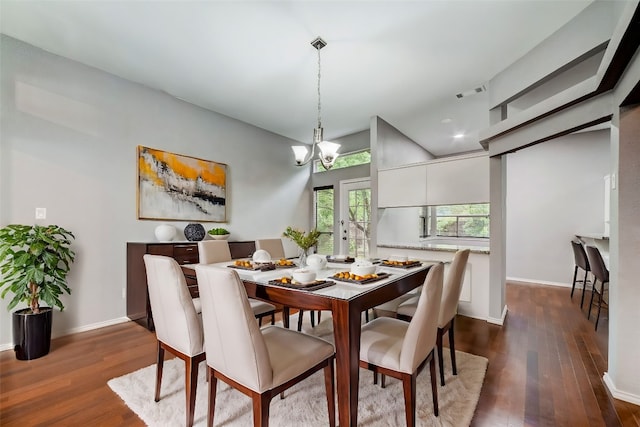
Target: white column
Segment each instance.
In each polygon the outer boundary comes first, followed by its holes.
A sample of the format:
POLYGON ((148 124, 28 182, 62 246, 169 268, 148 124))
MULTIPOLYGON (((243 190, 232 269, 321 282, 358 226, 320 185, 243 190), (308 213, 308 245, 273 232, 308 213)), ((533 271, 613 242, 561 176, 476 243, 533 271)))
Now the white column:
POLYGON ((505 303, 506 269, 506 179, 506 155, 490 157, 490 266, 489 289, 489 317, 486 321, 502 325, 507 309, 505 303))

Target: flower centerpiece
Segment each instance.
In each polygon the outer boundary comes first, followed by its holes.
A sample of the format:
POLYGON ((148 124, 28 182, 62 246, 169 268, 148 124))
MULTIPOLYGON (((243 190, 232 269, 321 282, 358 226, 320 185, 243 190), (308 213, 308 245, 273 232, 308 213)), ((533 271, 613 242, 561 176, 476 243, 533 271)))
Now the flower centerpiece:
POLYGON ((296 228, 288 226, 282 236, 292 240, 300 249, 300 266, 302 267, 306 266, 306 258, 308 254, 308 250, 312 247, 317 245, 320 233, 317 229, 310 230, 308 233, 296 228))

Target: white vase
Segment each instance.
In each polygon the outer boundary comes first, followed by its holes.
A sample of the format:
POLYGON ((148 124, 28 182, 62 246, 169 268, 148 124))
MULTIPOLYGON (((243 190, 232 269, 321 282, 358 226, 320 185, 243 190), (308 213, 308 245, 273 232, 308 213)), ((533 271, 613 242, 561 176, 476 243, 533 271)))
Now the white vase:
POLYGON ((176 229, 174 226, 167 224, 161 224, 155 228, 155 235, 157 240, 161 242, 167 242, 172 241, 176 234, 176 229))

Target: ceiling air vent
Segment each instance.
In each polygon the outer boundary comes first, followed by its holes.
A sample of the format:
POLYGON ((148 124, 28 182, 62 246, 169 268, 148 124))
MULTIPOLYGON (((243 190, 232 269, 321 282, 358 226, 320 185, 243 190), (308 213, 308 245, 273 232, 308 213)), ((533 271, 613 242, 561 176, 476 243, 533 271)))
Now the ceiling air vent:
POLYGON ((486 91, 486 89, 484 85, 468 90, 464 92, 456 94, 456 96, 458 99, 486 91))

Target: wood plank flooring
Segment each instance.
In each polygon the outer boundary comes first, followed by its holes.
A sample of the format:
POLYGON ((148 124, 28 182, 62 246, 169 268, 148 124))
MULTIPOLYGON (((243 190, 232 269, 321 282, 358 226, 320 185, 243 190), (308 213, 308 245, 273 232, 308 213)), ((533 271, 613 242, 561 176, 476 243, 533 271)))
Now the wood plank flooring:
MULTIPOLYGON (((472 426, 640 426, 640 407, 613 399, 601 379, 607 365, 607 339, 608 321, 605 310, 597 332, 579 307, 579 298, 569 299, 569 289, 535 285, 507 284, 508 317, 503 327, 460 316, 456 321, 456 345, 459 350, 485 356, 489 359, 488 370, 472 426)), ((106 385, 107 380, 155 363, 155 335, 140 326, 132 322, 60 338, 53 341, 51 354, 32 361, 16 361, 12 350, 0 353, 0 426, 140 426, 144 425, 106 385)))

